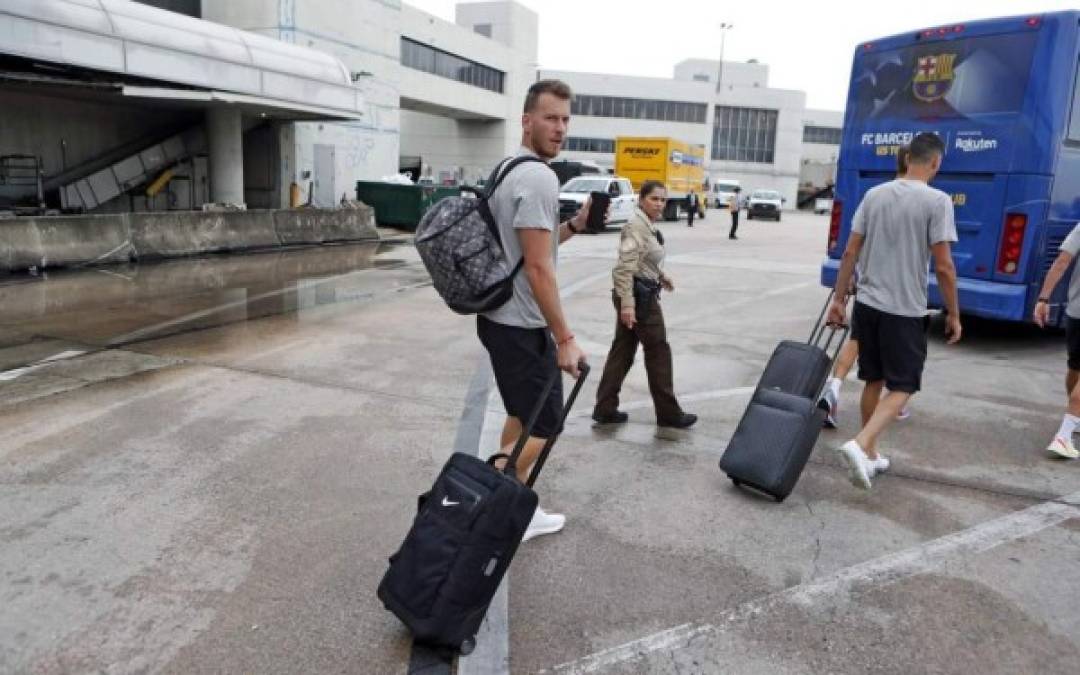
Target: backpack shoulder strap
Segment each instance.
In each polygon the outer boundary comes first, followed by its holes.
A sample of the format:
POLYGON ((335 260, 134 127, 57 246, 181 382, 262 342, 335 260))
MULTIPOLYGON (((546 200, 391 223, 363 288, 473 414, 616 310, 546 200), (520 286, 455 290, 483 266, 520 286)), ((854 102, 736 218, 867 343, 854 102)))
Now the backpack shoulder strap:
POLYGON ((537 162, 546 163, 541 159, 533 155, 523 155, 504 159, 494 170, 491 178, 488 183, 488 189, 486 193, 486 198, 490 198, 501 183, 517 166, 529 162, 537 162))

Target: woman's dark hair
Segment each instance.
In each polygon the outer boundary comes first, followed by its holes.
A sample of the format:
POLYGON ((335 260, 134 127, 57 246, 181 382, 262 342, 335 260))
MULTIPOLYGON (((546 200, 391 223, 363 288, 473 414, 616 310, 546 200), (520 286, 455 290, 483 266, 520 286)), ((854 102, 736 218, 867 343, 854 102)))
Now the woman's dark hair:
POLYGON ((663 182, 655 180, 647 180, 642 185, 639 191, 639 200, 644 199, 657 189, 666 189, 663 182))

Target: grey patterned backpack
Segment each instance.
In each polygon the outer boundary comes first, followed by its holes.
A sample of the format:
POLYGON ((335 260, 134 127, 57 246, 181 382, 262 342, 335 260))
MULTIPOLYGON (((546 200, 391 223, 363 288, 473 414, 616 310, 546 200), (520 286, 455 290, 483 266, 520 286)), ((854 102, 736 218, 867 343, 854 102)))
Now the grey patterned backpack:
POLYGON ((542 162, 538 157, 525 155, 510 159, 504 159, 493 171, 484 192, 471 188, 462 189, 474 193, 475 197, 446 197, 429 209, 418 224, 415 235, 415 245, 433 281, 435 289, 451 309, 460 314, 475 314, 494 310, 509 301, 513 294, 513 279, 523 266, 523 259, 511 268, 503 249, 498 229, 488 202, 503 179, 520 164, 531 161, 542 162))

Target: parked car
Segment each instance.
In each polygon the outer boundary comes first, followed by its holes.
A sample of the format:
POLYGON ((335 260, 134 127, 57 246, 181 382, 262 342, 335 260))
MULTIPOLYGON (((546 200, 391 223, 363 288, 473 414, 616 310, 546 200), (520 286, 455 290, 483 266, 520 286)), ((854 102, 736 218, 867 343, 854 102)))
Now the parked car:
POLYGON ((719 209, 724 209, 728 208, 731 199, 737 195, 737 191, 740 190, 739 181, 731 179, 714 179, 711 189, 711 200, 710 205, 719 209))
POLYGON ((559 196, 561 221, 571 217, 582 207, 591 192, 605 192, 612 197, 606 225, 627 222, 632 214, 635 202, 633 187, 628 179, 612 176, 579 176, 568 181, 562 188, 559 196))
POLYGON ((748 212, 747 219, 760 218, 769 218, 780 222, 782 206, 786 201, 778 191, 758 189, 754 191, 750 196, 748 203, 748 212))

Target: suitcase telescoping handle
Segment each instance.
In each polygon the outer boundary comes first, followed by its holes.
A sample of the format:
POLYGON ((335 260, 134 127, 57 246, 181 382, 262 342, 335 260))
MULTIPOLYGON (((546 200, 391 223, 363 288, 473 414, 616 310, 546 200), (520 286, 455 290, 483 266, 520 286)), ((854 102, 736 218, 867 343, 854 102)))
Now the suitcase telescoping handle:
POLYGON ((839 353, 849 334, 850 328, 848 321, 839 326, 828 323, 826 319, 827 313, 836 291, 832 290, 828 295, 818 319, 808 340, 808 344, 817 346, 827 353, 838 333, 841 333, 840 338, 833 349, 830 365, 834 366, 838 358, 839 353), (822 345, 821 343, 824 336, 828 330, 828 337, 822 345))
MULTIPOLYGON (((514 475, 516 470, 516 464, 536 422, 554 386, 562 376, 562 370, 557 370, 546 384, 542 393, 511 453, 505 467, 504 472, 508 475, 514 475)), ((564 405, 559 417, 557 428, 561 429, 590 371, 590 367, 583 361, 578 365, 579 375, 564 405)), ((545 443, 528 478, 526 485, 532 488, 558 436, 553 434, 545 443)))

